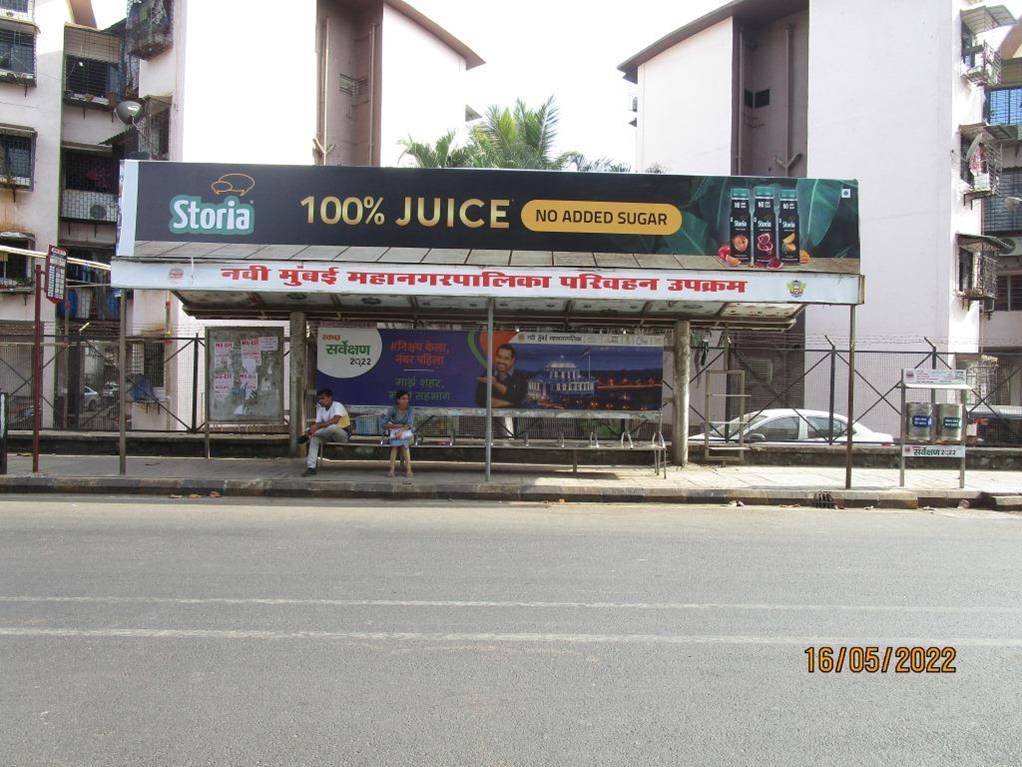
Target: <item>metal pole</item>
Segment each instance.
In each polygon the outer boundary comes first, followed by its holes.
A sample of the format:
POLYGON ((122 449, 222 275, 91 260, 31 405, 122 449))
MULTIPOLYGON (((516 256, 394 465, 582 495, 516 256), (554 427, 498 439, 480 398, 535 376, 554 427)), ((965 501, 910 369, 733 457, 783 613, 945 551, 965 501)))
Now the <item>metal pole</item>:
POLYGON ((34 327, 35 333, 33 355, 33 444, 32 451, 33 473, 39 473, 40 438, 42 401, 41 393, 42 383, 42 348, 43 338, 41 314, 41 298, 43 270, 37 263, 35 269, 35 281, 34 327))
POLYGON ((906 402, 906 390, 903 381, 900 386, 900 410, 899 414, 900 418, 900 442, 899 449, 900 453, 899 466, 899 487, 905 487, 905 456, 904 451, 906 440, 906 418, 905 414, 906 402))
MULTIPOLYGON (((62 305, 64 314, 63 332, 62 369, 64 384, 63 389, 64 393, 62 407, 63 428, 69 428, 68 420, 69 412, 70 388, 70 373, 69 366, 70 362, 69 343, 69 309, 66 299, 62 305)), ((76 420, 80 423, 80 415, 76 420)))
POLYGON ((827 339, 831 346, 830 358, 829 385, 829 419, 828 444, 833 445, 835 436, 834 432, 835 422, 834 416, 835 410, 836 378, 836 357, 837 359, 836 347, 833 342, 827 339))
POLYGON ((690 332, 690 323, 686 321, 676 321, 674 325, 674 411, 673 420, 672 457, 675 465, 683 467, 688 463, 689 401, 690 357, 691 353, 690 332))
POLYGON ((195 333, 193 344, 193 357, 192 361, 193 365, 192 374, 191 421, 191 428, 190 430, 193 434, 197 429, 197 407, 198 385, 199 355, 199 334, 195 333))
POLYGON ((487 482, 491 480, 492 458, 493 415, 492 400, 492 382, 488 377, 493 375, 493 362, 494 352, 493 348, 494 338, 494 299, 490 298, 488 302, 487 327, 487 337, 486 374, 487 378, 486 395, 485 453, 485 478, 487 482))
POLYGON ((966 458, 965 453, 967 424, 966 413, 966 390, 960 390, 959 394, 959 398, 961 409, 961 433, 960 442, 962 450, 962 456, 960 460, 959 477, 959 488, 964 490, 965 486, 966 458))
POLYGON ((306 358, 306 316, 304 312, 291 312, 290 317, 290 349, 289 353, 290 395, 289 455, 296 458, 299 453, 299 441, 305 430, 304 421, 306 358))
POLYGON ((854 408, 854 391, 856 335, 855 316, 856 305, 849 306, 849 323, 848 392, 848 407, 846 439, 846 458, 845 489, 851 489, 852 483, 853 443, 854 408))
POLYGON ((0 475, 7 475, 8 467, 7 447, 8 435, 8 420, 9 416, 8 403, 9 398, 8 394, 4 392, 0 392, 0 475))
POLYGON ((127 416, 126 397, 126 368, 128 363, 126 339, 127 327, 127 319, 126 290, 121 287, 119 303, 119 355, 118 378, 119 420, 119 475, 126 475, 126 420, 127 416))

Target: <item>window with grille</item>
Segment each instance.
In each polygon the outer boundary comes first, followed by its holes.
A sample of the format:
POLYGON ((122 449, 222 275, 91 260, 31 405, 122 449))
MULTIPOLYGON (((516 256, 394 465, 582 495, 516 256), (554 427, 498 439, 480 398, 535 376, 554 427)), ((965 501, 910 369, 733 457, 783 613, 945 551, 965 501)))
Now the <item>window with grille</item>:
POLYGON ((987 99, 988 123, 993 124, 1006 124, 1015 125, 1022 124, 1022 87, 992 89, 988 93, 987 99))
POLYGON ((0 184, 8 186, 31 187, 33 178, 33 138, 26 136, 0 133, 0 184))
POLYGON ((983 232, 996 233, 1022 232, 1022 208, 1011 210, 1005 204, 1005 197, 1022 197, 1022 168, 1006 168, 1001 170, 998 189, 998 195, 985 199, 983 203, 983 232))
POLYGON ((153 396, 152 388, 164 386, 164 342, 160 339, 155 341, 142 341, 132 342, 129 360, 129 373, 134 379, 133 385, 142 393, 142 400, 153 396))
MULTIPOLYGON (((27 285, 31 280, 32 259, 28 256, 0 251, 0 289, 7 288, 21 287, 27 285)), ((32 248, 32 243, 29 239, 4 237, 0 240, 0 244, 10 247, 28 250, 32 248)))
POLYGON ((35 76, 35 36, 31 31, 0 27, 0 70, 21 75, 35 76))
POLYGON ((65 93, 70 96, 87 96, 106 99, 111 93, 119 93, 121 82, 119 65, 104 61, 68 55, 65 59, 65 93))
POLYGON ((1000 275, 997 279, 997 287, 994 307, 995 311, 1022 311, 1022 274, 1014 275, 1000 275))
POLYGON ((66 152, 64 156, 64 185, 66 189, 95 192, 110 194, 116 194, 118 190, 118 163, 116 159, 109 156, 78 152, 66 152))
POLYGON ((29 14, 33 0, 0 0, 0 10, 13 12, 23 14, 29 14))

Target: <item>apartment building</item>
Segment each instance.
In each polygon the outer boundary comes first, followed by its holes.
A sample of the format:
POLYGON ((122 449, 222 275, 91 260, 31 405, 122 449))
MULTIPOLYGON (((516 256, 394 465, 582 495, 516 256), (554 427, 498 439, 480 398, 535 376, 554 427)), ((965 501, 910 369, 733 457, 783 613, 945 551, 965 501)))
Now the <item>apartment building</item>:
MULTIPOLYGON (((464 72, 484 62, 473 50, 403 0, 304 0, 283 5, 259 0, 127 0, 125 19, 106 30, 96 30, 90 0, 0 0, 0 140, 6 165, 0 169, 0 236, 7 245, 40 249, 57 242, 84 258, 106 262, 114 249, 119 158, 169 159, 178 161, 289 164, 395 165, 402 161, 399 140, 410 135, 432 139, 465 120, 464 72), (114 108, 125 100, 139 105, 127 125, 115 117, 114 108)), ((132 406, 132 428, 179 429, 192 389, 192 355, 179 354, 179 338, 203 333, 205 325, 186 316, 170 290, 132 292, 127 315, 129 334, 154 339, 131 344, 129 364, 157 405, 132 406)), ((30 258, 9 256, 0 262, 0 322, 32 320, 30 258)), ((76 284, 70 319, 95 331, 117 316, 116 294, 106 289, 81 290, 76 284)), ((78 271, 73 282, 102 281, 102 276, 78 271)), ((47 306, 47 332, 53 332, 60 318, 47 306)))
MULTIPOLYGON (((987 91, 996 86, 1002 70, 995 43, 1015 20, 1005 6, 958 0, 861 0, 733 0, 652 43, 619 67, 636 86, 636 167, 658 165, 669 171, 859 179, 862 267, 866 280, 866 302, 856 315, 860 347, 891 351, 926 348, 926 338, 952 353, 952 364, 974 369, 977 382, 985 378, 984 336, 995 297, 997 255, 1005 244, 983 232, 984 200, 998 195, 997 172, 1006 141, 1014 141, 1018 132, 988 123, 987 91)), ((785 391, 785 405, 827 409, 826 368, 805 375, 809 356, 799 350, 846 342, 849 332, 848 312, 813 305, 792 332, 773 341, 774 351, 762 351, 751 383, 752 405, 774 399, 774 392, 785 391)), ((883 407, 870 417, 870 427, 898 431, 894 409, 883 407)), ((860 355, 858 364, 867 380, 887 376, 878 357, 860 355)), ((864 382, 861 395, 872 394, 864 382)))

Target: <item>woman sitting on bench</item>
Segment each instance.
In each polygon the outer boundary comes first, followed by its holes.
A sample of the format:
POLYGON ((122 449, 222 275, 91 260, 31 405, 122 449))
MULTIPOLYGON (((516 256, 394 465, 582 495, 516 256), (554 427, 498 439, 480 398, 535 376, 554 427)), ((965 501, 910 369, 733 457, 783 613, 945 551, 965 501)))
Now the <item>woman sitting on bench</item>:
POLYGON ((414 411, 409 405, 409 392, 401 390, 395 394, 395 405, 389 409, 386 416, 387 422, 384 428, 388 436, 391 448, 390 457, 389 477, 395 477, 395 467, 398 450, 401 449, 405 470, 405 477, 412 478, 412 472, 410 454, 410 445, 414 437, 413 427, 414 423, 414 411))

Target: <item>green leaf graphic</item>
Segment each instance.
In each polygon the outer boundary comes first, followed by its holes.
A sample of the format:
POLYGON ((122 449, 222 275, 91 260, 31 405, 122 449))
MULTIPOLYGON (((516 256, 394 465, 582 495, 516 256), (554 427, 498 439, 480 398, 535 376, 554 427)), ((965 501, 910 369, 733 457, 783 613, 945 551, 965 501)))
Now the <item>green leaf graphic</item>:
POLYGON ((715 253, 716 247, 709 227, 703 219, 686 211, 683 215, 682 227, 675 233, 665 238, 665 247, 660 251, 678 255, 706 255, 715 253))
POLYGON ((841 201, 841 189, 845 182, 831 180, 816 180, 798 184, 797 189, 802 240, 811 252, 823 241, 833 222, 841 201))

